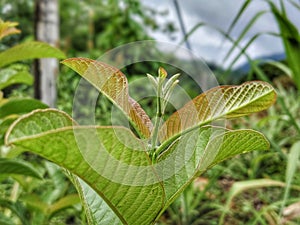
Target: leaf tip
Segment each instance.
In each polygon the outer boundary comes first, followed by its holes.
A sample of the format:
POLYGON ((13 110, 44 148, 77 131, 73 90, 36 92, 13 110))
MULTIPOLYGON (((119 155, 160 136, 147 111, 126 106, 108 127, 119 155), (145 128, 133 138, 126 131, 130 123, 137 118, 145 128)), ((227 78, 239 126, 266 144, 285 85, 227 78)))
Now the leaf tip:
POLYGON ((159 77, 164 78, 168 77, 167 76, 167 72, 163 67, 159 67, 158 72, 159 77))

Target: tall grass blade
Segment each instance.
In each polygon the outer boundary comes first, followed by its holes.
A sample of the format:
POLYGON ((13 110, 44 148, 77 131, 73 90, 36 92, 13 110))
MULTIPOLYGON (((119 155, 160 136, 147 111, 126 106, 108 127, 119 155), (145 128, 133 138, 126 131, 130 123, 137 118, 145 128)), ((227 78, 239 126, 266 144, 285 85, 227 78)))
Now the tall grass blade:
MULTIPOLYGON (((250 189, 255 189, 267 187, 284 187, 287 185, 283 182, 269 179, 257 179, 253 180, 236 182, 235 182, 231 188, 224 208, 222 212, 218 225, 223 225, 224 223, 225 218, 226 214, 230 211, 230 207, 233 200, 237 195, 241 193, 250 189)), ((291 186, 294 190, 299 190, 300 188, 299 186, 291 186)))
POLYGON ((294 176, 299 162, 300 152, 300 140, 292 145, 290 152, 288 156, 287 166, 286 171, 286 180, 285 178, 286 185, 283 199, 280 212, 280 216, 282 215, 285 205, 288 199, 291 186, 292 182, 294 176))
POLYGON ((242 15, 247 8, 251 2, 251 0, 246 0, 244 4, 243 4, 235 18, 234 18, 232 23, 230 24, 229 28, 226 33, 229 35, 234 27, 235 27, 236 24, 240 19, 242 15))
POLYGON ((182 41, 180 41, 178 45, 180 46, 185 43, 188 38, 197 30, 201 27, 204 26, 209 26, 209 25, 203 22, 199 22, 201 23, 197 23, 193 28, 192 26, 192 29, 188 32, 187 33, 184 37, 182 41))
POLYGON ((293 79, 298 89, 299 91, 300 89, 300 68, 299 64, 300 60, 300 36, 299 32, 297 28, 289 19, 284 12, 281 12, 272 1, 268 1, 269 4, 273 14, 274 14, 280 30, 281 36, 284 46, 288 65, 292 71, 293 77, 293 79))
MULTIPOLYGON (((259 18, 267 12, 267 11, 263 10, 265 11, 259 11, 249 22, 242 31, 238 38, 237 38, 236 42, 239 43, 240 43, 243 38, 244 38, 247 33, 252 27, 259 18)), ((234 50, 235 48, 234 44, 229 50, 223 59, 223 63, 225 63, 228 59, 234 50)), ((228 31, 227 34, 229 35, 228 31)))

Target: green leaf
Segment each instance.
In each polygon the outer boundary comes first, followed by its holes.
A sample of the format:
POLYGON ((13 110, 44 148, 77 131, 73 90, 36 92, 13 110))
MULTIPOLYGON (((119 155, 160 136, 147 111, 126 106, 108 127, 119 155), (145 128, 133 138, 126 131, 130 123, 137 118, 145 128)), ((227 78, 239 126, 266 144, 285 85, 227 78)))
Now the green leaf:
POLYGON ((18 84, 22 83, 23 84, 32 85, 33 81, 33 77, 29 72, 24 70, 22 71, 18 71, 14 69, 10 68, 7 68, 0 70, 0 90, 5 88, 9 86, 14 84, 18 84))
POLYGON ((266 63, 278 68, 279 69, 283 72, 288 76, 291 78, 293 77, 291 69, 286 65, 284 63, 270 60, 271 61, 267 61, 266 63))
POLYGON ((219 163, 220 162, 237 155, 246 153, 251 151, 260 150, 267 150, 270 148, 270 144, 263 134, 259 132, 252 130, 246 129, 241 130, 233 130, 227 131, 223 134, 217 136, 212 139, 207 147, 209 153, 213 149, 218 149, 218 151, 212 162, 209 166, 209 168, 219 163))
POLYGON ((290 21, 285 12, 281 12, 277 7, 272 1, 267 1, 269 4, 272 12, 277 22, 278 26, 280 30, 280 35, 282 39, 284 46, 287 59, 287 63, 290 68, 292 71, 293 79, 299 91, 300 89, 300 69, 299 65, 300 57, 300 34, 298 28, 290 21))
POLYGON ((215 133, 224 132, 223 129, 214 128, 206 126, 199 129, 200 130, 195 130, 189 133, 184 135, 170 146, 167 150, 160 155, 158 159, 158 165, 162 164, 161 165, 161 169, 157 171, 161 171, 160 177, 164 177, 164 185, 166 194, 166 198, 168 202, 165 206, 166 207, 176 198, 191 181, 197 172, 197 168, 200 162, 201 157, 203 156, 203 152, 214 132, 215 133), (170 178, 167 177, 171 174, 170 178))
POLYGON ((21 160, 13 159, 0 158, 0 174, 17 174, 21 175, 34 177, 40 179, 42 178, 40 174, 31 164, 21 160))
POLYGON ((2 120, 0 120, 0 146, 4 144, 4 136, 6 132, 9 127, 17 117, 18 116, 9 116, 2 120))
POLYGON ((11 48, 0 53, 0 67, 19 61, 24 60, 38 58, 57 58, 61 59, 65 57, 64 53, 58 49, 49 45, 49 44, 41 42, 33 41, 29 42, 26 42, 22 44, 17 45, 11 48))
POLYGON ((7 144, 15 145, 36 153, 54 162, 80 177, 76 186, 81 188, 79 192, 86 205, 92 208, 87 209, 88 220, 94 224, 117 224, 121 222, 125 224, 152 224, 194 178, 217 163, 230 157, 250 151, 267 149, 269 145, 265 137, 256 131, 248 130, 231 131, 222 128, 209 126, 201 127, 183 135, 159 156, 157 164, 151 165, 151 161, 145 151, 147 143, 134 137, 131 131, 125 128, 119 127, 71 126, 75 122, 64 113, 51 109, 37 110, 18 119, 10 128, 6 136, 7 144), (101 200, 105 200, 106 204, 101 200))
POLYGON ((153 126, 150 119, 146 113, 137 102, 130 97, 128 91, 128 82, 126 76, 118 69, 98 61, 85 58, 70 58, 62 61, 63 64, 69 67, 75 71, 83 77, 99 90, 102 93, 106 96, 117 106, 121 109, 128 118, 141 137, 149 138, 151 133, 152 126, 153 126))
POLYGON ((42 213, 45 217, 47 215, 47 211, 49 206, 46 202, 42 200, 41 196, 40 196, 36 194, 25 194, 24 196, 20 197, 20 200, 26 204, 26 206, 32 209, 39 210, 40 212, 38 213, 42 213))
POLYGON ((118 225, 122 224, 122 223, 115 213, 112 210, 109 206, 92 188, 81 179, 76 177, 73 175, 71 175, 71 179, 77 189, 81 199, 89 225, 96 225, 103 224, 118 225))
POLYGON ((48 107, 48 106, 38 100, 34 99, 26 98, 17 98, 15 99, 10 99, 3 104, 0 105, 0 118, 3 118, 10 115, 17 114, 24 114, 30 112, 35 109, 43 109, 48 107))
POLYGON ((51 215, 61 210, 72 206, 76 204, 80 203, 80 199, 78 195, 76 194, 70 194, 61 198, 56 202, 50 205, 49 208, 49 212, 48 210, 49 215, 51 215))
POLYGON ((194 130, 184 135, 168 148, 159 158, 158 163, 162 163, 163 174, 161 176, 167 177, 171 173, 175 174, 167 179, 164 179, 164 186, 166 194, 166 203, 163 209, 166 209, 196 177, 219 162, 242 153, 244 153, 256 150, 266 150, 269 148, 269 144, 263 135, 258 132, 251 130, 237 130, 233 131, 224 129, 219 127, 204 126, 196 130, 194 130))
POLYGON ((13 34, 17 34, 21 32, 19 29, 18 29, 14 27, 18 25, 18 23, 16 22, 9 22, 11 21, 4 22, 4 21, 0 19, 0 40, 6 36, 12 35, 13 34))
POLYGON ((112 209, 124 224, 149 224, 154 219, 161 209, 164 201, 164 194, 163 189, 151 165, 151 161, 145 151, 145 143, 135 137, 131 131, 123 127, 68 126, 71 120, 66 114, 55 110, 45 109, 47 110, 38 110, 19 118, 10 128, 6 136, 6 144, 15 145, 36 153, 65 168, 78 176, 94 189, 106 202, 112 209))
POLYGON ((272 86, 265 82, 256 81, 252 82, 247 82, 239 86, 221 86, 213 88, 202 94, 196 97, 170 116, 161 128, 159 133, 161 143, 167 140, 170 142, 180 135, 180 133, 188 131, 197 127, 205 125, 219 119, 233 118, 247 115, 264 110, 271 106, 274 102, 276 98, 276 94, 272 86))

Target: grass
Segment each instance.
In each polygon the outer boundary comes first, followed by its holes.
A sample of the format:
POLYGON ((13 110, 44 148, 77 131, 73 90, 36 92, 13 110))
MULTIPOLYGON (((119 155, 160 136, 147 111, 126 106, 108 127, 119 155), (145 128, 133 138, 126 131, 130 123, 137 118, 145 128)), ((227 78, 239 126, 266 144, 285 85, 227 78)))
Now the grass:
MULTIPOLYGON (((223 76, 223 80, 227 80, 235 63, 240 57, 244 56, 248 59, 251 69, 247 75, 247 79, 253 79, 254 76, 258 78, 272 83, 277 86, 278 98, 276 105, 264 113, 257 116, 251 116, 245 119, 241 119, 234 123, 229 123, 228 126, 236 128, 253 128, 264 133, 271 143, 271 150, 267 152, 254 152, 227 162, 208 171, 201 179, 205 179, 205 186, 201 189, 189 188, 175 204, 171 206, 161 223, 166 224, 228 224, 232 225, 239 224, 300 224, 300 201, 299 197, 300 179, 299 169, 300 163, 300 81, 300 50, 299 31, 289 19, 285 9, 287 4, 291 4, 296 10, 300 10, 299 2, 290 0, 286 1, 281 0, 278 6, 271 1, 265 0, 269 7, 268 11, 258 11, 254 17, 246 24, 238 37, 234 39, 229 35, 253 1, 246 0, 235 17, 229 29, 225 31, 218 28, 213 28, 223 35, 232 45, 224 58, 224 64, 229 65, 223 76), (247 53, 247 49, 262 35, 271 35, 282 39, 287 59, 283 62, 263 62, 251 59, 247 53), (279 33, 271 32, 256 33, 245 45, 241 45, 241 40, 265 12, 273 14, 279 29, 279 33), (268 67, 281 72, 287 78, 292 79, 293 83, 289 81, 284 88, 284 83, 279 79, 269 76, 270 72, 266 73, 260 63, 269 63, 268 67), (240 50, 233 56, 236 49, 240 50)), ((196 30, 209 25, 202 22, 193 27, 184 39, 189 38, 196 30)))

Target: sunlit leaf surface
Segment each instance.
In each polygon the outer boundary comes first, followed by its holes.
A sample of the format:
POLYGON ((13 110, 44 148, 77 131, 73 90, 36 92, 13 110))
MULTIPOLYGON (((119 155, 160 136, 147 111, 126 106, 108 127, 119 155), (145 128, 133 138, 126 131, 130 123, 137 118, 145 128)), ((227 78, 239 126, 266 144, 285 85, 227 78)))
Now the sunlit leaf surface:
POLYGON ((36 41, 32 41, 30 42, 26 42, 22 44, 17 45, 13 47, 1 52, 0 55, 0 67, 2 67, 11 63, 23 60, 38 58, 61 58, 59 59, 65 58, 65 56, 63 52, 58 49, 53 47, 46 43, 36 41))
POLYGON ((129 96, 128 89, 128 84, 127 79, 123 73, 119 70, 115 68, 104 63, 98 61, 85 58, 70 58, 72 59, 67 59, 62 62, 65 65, 71 68, 87 80, 101 92, 105 95, 125 113, 137 131, 141 136, 146 138, 150 137, 152 126, 151 121, 148 116, 138 103, 133 99, 129 96))
POLYGON ((74 180, 80 188, 81 198, 85 198, 84 204, 95 211, 88 211, 94 224, 105 224, 109 221, 113 224, 152 224, 193 179, 212 166, 221 161, 238 154, 256 150, 263 150, 268 148, 269 144, 262 134, 251 130, 242 130, 232 131, 218 127, 205 126, 185 134, 166 149, 160 156, 157 162, 151 162, 146 151, 146 146, 144 141, 135 137, 131 131, 126 128, 118 127, 79 126, 66 114, 54 109, 46 109, 44 110, 37 110, 21 117, 10 127, 6 137, 6 144, 14 145, 42 156, 65 168, 79 177, 74 180), (102 204, 103 210, 97 210, 102 204))
POLYGON ((145 151, 144 143, 135 137, 131 131, 125 128, 119 127, 111 127, 69 126, 72 122, 70 118, 64 113, 49 109, 32 112, 22 117, 12 125, 6 138, 7 144, 12 144, 38 154, 67 169, 81 178, 97 192, 102 197, 124 224, 149 224, 162 208, 164 197, 163 189, 151 167, 151 163, 145 151), (111 181, 118 178, 118 182, 111 181), (131 169, 131 166, 137 169, 131 169), (128 183, 134 183, 130 186, 128 183))
POLYGON ((247 115, 264 110, 271 106, 274 102, 276 98, 276 94, 272 86, 268 83, 255 81, 256 82, 247 82, 239 86, 221 86, 213 88, 206 92, 196 97, 180 109, 170 116, 160 130, 160 137, 161 143, 171 137, 191 128, 208 124, 215 120, 229 118, 233 118, 247 115))

